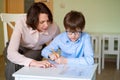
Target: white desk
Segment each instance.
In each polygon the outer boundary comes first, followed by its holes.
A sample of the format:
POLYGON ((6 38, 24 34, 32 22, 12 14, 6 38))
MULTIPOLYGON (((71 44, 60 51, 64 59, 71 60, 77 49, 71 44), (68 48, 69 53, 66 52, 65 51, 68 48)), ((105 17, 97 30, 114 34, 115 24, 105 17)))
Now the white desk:
POLYGON ((55 67, 48 68, 44 68, 28 67, 24 67, 19 70, 12 75, 15 77, 15 80, 95 80, 96 78, 96 72, 97 64, 92 65, 94 66, 75 66, 71 65, 73 66, 63 65, 59 65, 55 67))

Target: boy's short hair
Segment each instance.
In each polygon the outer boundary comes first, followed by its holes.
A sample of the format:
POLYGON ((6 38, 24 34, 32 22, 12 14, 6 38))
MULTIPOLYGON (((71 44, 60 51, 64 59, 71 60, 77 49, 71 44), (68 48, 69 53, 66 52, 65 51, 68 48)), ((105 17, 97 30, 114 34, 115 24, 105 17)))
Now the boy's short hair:
POLYGON ((82 31, 84 29, 85 25, 85 20, 84 16, 81 12, 75 11, 71 10, 73 11, 71 11, 68 13, 66 15, 64 19, 64 26, 66 30, 69 29, 73 31, 77 31, 75 30, 78 29, 82 31))

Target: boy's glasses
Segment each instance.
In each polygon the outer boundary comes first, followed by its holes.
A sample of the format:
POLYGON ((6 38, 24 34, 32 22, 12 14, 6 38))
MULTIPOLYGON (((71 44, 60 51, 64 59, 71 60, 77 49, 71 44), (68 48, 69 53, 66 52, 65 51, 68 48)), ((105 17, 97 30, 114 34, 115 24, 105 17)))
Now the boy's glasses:
POLYGON ((81 31, 76 31, 74 32, 70 31, 66 31, 68 35, 72 35, 72 34, 76 35, 80 35, 81 33, 81 31))

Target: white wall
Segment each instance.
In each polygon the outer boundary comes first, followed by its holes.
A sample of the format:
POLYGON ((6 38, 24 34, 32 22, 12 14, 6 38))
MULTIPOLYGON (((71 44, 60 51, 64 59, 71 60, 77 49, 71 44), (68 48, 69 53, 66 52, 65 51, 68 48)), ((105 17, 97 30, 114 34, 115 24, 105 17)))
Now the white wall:
POLYGON ((80 11, 85 15, 86 21, 86 26, 85 31, 89 32, 106 33, 120 33, 120 3, 119 5, 120 1, 120 0, 52 0, 54 1, 54 5, 53 9, 54 13, 54 19, 61 28, 62 31, 64 31, 63 23, 63 19, 66 13, 72 10, 76 10, 80 11))

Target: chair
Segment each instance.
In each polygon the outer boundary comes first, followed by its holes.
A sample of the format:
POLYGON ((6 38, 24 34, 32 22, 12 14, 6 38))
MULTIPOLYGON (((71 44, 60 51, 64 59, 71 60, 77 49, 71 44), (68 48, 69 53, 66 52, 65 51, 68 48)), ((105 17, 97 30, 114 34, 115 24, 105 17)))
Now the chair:
POLYGON ((118 71, 119 69, 119 61, 120 47, 120 36, 118 35, 103 35, 102 39, 103 37, 102 41, 103 39, 102 46, 102 69, 104 69, 104 67, 105 55, 116 55, 117 57, 116 61, 117 65, 116 63, 117 69, 118 71))
POLYGON ((9 39, 8 38, 8 27, 12 28, 13 30, 14 28, 14 24, 12 23, 18 20, 18 18, 22 15, 26 15, 23 13, 24 14, 20 13, 22 14, 13 13, 15 14, 9 13, 1 13, 0 16, 1 20, 3 23, 4 37, 4 46, 6 46, 6 42, 7 43, 9 39))
POLYGON ((7 56, 7 44, 6 43, 9 41, 9 38, 8 37, 9 35, 8 35, 8 27, 10 27, 11 29, 14 29, 15 26, 15 23, 18 20, 19 17, 21 17, 22 15, 26 15, 26 14, 22 14, 22 13, 21 14, 14 13, 13 15, 12 13, 0 13, 0 18, 1 18, 1 20, 3 22, 3 30, 4 30, 4 46, 5 47, 3 52, 4 58, 5 59, 5 65, 7 66, 5 67, 5 77, 6 77, 6 80, 14 80, 14 78, 13 77, 11 77, 12 74, 10 74, 16 70, 16 67, 17 65, 12 63, 12 62, 9 61, 6 56, 7 56), (12 67, 9 67, 9 66, 12 66, 12 67), (12 71, 12 72, 9 71, 12 71), (10 73, 9 72, 10 72, 10 73))
POLYGON ((94 35, 96 34, 92 35, 91 34, 91 39, 94 52, 94 55, 95 63, 98 63, 98 74, 102 73, 101 72, 101 39, 100 35, 94 35))

